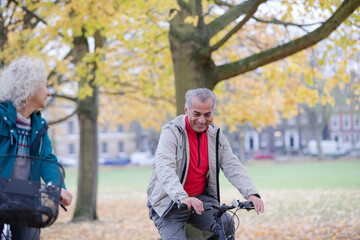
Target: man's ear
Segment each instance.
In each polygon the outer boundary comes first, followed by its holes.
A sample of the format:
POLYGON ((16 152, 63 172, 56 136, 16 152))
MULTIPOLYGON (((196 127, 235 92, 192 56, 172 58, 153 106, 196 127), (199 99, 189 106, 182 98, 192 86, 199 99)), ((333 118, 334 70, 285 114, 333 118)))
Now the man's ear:
POLYGON ((184 111, 186 115, 188 114, 187 109, 185 104, 184 106, 184 111))

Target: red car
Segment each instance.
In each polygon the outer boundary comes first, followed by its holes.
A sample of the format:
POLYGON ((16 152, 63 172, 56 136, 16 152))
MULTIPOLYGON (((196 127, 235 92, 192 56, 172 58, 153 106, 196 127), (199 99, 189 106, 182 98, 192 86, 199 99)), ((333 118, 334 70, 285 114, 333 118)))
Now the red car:
POLYGON ((254 155, 254 157, 257 161, 257 159, 275 159, 275 155, 274 153, 263 150, 261 150, 257 151, 254 155))

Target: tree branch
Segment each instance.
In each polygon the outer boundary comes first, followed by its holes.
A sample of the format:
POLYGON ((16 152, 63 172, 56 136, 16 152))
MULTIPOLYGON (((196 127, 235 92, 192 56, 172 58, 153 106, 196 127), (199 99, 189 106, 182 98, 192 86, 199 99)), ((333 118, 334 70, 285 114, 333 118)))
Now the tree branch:
POLYGON ((56 120, 48 122, 48 125, 52 125, 65 121, 73 116, 78 113, 78 108, 76 108, 71 114, 66 116, 63 118, 56 120))
MULTIPOLYGON (((47 78, 49 79, 50 78, 55 74, 57 73, 56 70, 56 65, 48 74, 47 78)), ((72 56, 73 52, 73 49, 70 49, 70 50, 67 54, 63 59, 64 60, 71 56, 72 56)))
POLYGON ((246 23, 253 15, 257 10, 258 6, 262 3, 260 2, 257 3, 259 4, 255 4, 250 7, 245 12, 246 16, 232 29, 225 35, 222 39, 212 46, 211 46, 208 48, 203 49, 200 54, 205 54, 203 55, 209 56, 211 52, 215 51, 220 48, 223 44, 225 44, 230 37, 243 27, 246 23))
POLYGON ((321 26, 308 34, 287 43, 259 53, 238 61, 218 66, 218 76, 217 83, 222 80, 237 76, 238 75, 250 71, 267 64, 287 57, 315 44, 326 38, 344 21, 359 7, 360 3, 358 0, 345 0, 331 17, 321 26))
MULTIPOLYGON (((111 95, 119 95, 123 96, 127 94, 128 94, 127 97, 130 97, 138 101, 148 103, 148 102, 146 99, 145 101, 141 99, 136 96, 135 91, 134 94, 130 94, 129 93, 129 92, 122 91, 116 92, 112 92, 105 90, 101 92, 104 94, 111 95)), ((150 99, 157 101, 164 101, 174 105, 176 105, 175 101, 172 100, 168 98, 155 96, 149 96, 150 99)))
POLYGON ((268 20, 260 19, 256 17, 251 17, 258 22, 264 23, 275 24, 284 25, 285 27, 290 26, 295 26, 300 28, 306 32, 310 32, 303 28, 306 27, 320 24, 324 24, 324 22, 320 22, 307 24, 298 24, 289 22, 285 22, 277 19, 275 18, 270 19, 272 20, 268 20))
POLYGON ((209 34, 210 38, 215 35, 223 29, 229 24, 248 11, 246 10, 248 9, 252 9, 252 6, 256 5, 260 5, 262 3, 266 1, 267 0, 249 0, 247 1, 242 3, 235 6, 231 8, 225 13, 208 24, 209 34))
POLYGON ((33 17, 37 19, 40 22, 45 23, 43 24, 47 25, 47 22, 35 14, 33 13, 35 12, 31 11, 26 7, 25 7, 17 1, 16 0, 12 0, 12 2, 13 2, 17 5, 21 7, 22 9, 33 17))
POLYGON ((231 4, 221 0, 214 0, 215 4, 219 6, 225 6, 231 8, 235 6, 231 4))
POLYGON ((72 101, 76 103, 78 102, 78 98, 74 97, 76 98, 60 94, 54 93, 55 94, 50 94, 54 97, 62 98, 64 99, 72 101))

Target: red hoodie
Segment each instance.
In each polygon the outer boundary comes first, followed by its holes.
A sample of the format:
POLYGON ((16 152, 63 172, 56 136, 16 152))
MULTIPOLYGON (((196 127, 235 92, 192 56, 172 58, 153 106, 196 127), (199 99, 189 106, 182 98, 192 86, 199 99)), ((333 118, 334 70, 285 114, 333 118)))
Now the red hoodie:
POLYGON ((206 134, 207 128, 203 133, 197 134, 191 127, 188 121, 187 117, 185 117, 187 134, 189 143, 190 151, 190 156, 189 167, 184 189, 190 197, 191 196, 201 194, 204 190, 206 179, 206 175, 209 169, 208 156, 208 143, 206 134))

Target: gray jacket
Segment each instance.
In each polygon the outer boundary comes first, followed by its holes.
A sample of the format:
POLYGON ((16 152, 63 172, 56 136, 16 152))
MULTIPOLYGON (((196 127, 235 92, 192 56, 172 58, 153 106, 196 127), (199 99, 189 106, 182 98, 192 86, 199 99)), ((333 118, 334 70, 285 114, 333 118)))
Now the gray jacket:
MULTIPOLYGON (((162 217, 166 215, 173 205, 175 203, 188 196, 183 187, 186 180, 189 164, 189 146, 187 134, 185 126, 185 116, 181 115, 163 126, 155 156, 155 165, 147 189, 147 193, 149 202, 158 215, 162 217)), ((259 193, 240 160, 234 155, 230 145, 225 137, 220 130, 218 151, 219 157, 219 166, 223 171, 225 176, 235 188, 237 188, 242 195, 246 199, 253 194, 259 193)), ((210 124, 207 133, 208 142, 209 168, 206 178, 208 194, 218 199, 218 186, 216 156, 216 135, 219 128, 214 124, 210 124)))

